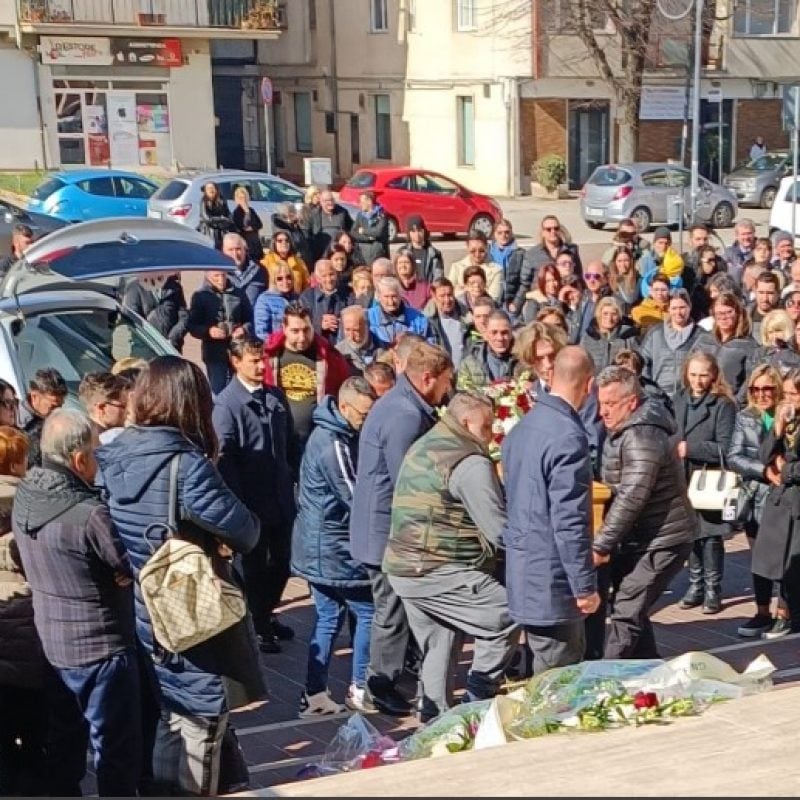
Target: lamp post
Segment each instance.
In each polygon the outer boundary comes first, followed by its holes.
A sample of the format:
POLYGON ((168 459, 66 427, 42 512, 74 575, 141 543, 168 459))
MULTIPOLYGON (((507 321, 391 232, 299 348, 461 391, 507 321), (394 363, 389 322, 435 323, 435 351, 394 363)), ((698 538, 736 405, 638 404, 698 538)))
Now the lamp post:
POLYGON ((696 211, 698 206, 699 184, 699 150, 700 128, 700 98, 702 51, 702 32, 703 0, 695 0, 694 65, 692 115, 691 174, 690 203, 690 224, 694 224, 696 211))

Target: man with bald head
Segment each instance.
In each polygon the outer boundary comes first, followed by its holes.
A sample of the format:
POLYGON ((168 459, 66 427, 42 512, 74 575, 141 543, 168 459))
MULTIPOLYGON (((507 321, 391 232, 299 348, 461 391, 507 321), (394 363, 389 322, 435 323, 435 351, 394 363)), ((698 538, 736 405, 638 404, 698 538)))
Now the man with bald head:
POLYGON ((536 673, 582 661, 585 649, 585 617, 595 611, 599 605, 591 542, 591 499, 592 469, 588 438, 578 412, 592 389, 594 366, 588 354, 578 346, 564 347, 556 357, 550 391, 539 396, 535 406, 509 434, 501 449, 507 496, 507 522, 502 536, 506 549, 506 582, 512 619, 524 626, 536 673))

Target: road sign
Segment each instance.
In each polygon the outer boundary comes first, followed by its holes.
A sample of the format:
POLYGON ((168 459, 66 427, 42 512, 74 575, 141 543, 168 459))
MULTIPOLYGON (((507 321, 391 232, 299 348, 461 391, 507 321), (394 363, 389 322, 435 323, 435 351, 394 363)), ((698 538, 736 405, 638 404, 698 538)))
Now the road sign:
POLYGON ((261 95, 263 102, 267 107, 273 104, 273 85, 271 79, 267 77, 263 77, 261 83, 261 95))

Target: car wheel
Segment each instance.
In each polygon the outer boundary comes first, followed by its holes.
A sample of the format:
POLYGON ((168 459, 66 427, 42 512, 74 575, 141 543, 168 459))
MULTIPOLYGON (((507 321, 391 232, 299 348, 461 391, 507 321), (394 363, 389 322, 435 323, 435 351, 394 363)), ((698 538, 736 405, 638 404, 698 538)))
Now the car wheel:
POLYGON ((652 223, 652 215, 650 211, 647 207, 641 206, 643 207, 638 207, 631 212, 630 217, 633 221, 639 233, 643 233, 648 231, 652 223))
POLYGON ((470 234, 477 233, 483 234, 487 239, 491 238, 494 227, 494 220, 489 214, 478 214, 472 221, 469 227, 470 234))
POLYGON ((596 230, 600 230, 605 227, 605 223, 594 221, 586 220, 586 225, 591 229, 596 230))
POLYGON ((395 242, 397 238, 399 231, 399 227, 398 223, 396 219, 390 216, 387 220, 388 234, 389 242, 395 242))
POLYGON ((776 196, 778 190, 774 187, 768 187, 762 193, 760 201, 760 206, 765 209, 771 209, 774 203, 776 196))
POLYGON ((732 225, 734 217, 734 210, 730 203, 724 202, 720 202, 714 209, 711 218, 711 223, 714 228, 726 228, 732 225))

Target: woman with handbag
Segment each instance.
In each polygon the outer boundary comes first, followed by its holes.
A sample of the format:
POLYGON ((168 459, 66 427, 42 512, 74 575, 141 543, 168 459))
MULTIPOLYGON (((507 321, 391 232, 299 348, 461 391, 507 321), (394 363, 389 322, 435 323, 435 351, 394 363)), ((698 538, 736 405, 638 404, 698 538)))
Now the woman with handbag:
POLYGON ((764 634, 766 638, 777 638, 787 633, 800 631, 800 529, 798 519, 800 504, 800 369, 793 369, 783 380, 783 402, 776 407, 774 425, 760 446, 759 455, 762 463, 766 465, 765 476, 771 485, 764 506, 759 535, 755 540, 752 556, 752 572, 767 579, 780 582, 781 595, 788 609, 788 614, 780 610, 772 628, 764 634))
MULTIPOLYGON (((161 711, 153 757, 154 778, 166 792, 209 796, 217 793, 222 745, 231 711, 262 701, 266 695, 251 623, 248 614, 218 634, 180 652, 170 652, 155 638, 153 623, 144 602, 139 577, 154 550, 170 537, 166 522, 175 517, 181 540, 189 540, 205 551, 218 578, 228 587, 235 583, 229 560, 232 551, 247 552, 255 546, 260 531, 257 519, 228 488, 214 465, 218 446, 211 420, 212 400, 208 383, 199 367, 179 357, 165 356, 152 360, 136 381, 132 399, 133 424, 95 454, 100 468, 98 480, 137 577, 135 611, 137 636, 152 662, 160 698, 161 711)), ((192 625, 191 617, 174 624, 192 625)))
MULTIPOLYGON (((759 448, 773 427, 777 407, 782 399, 782 378, 777 369, 769 364, 761 364, 753 370, 747 384, 748 404, 737 416, 728 456, 728 464, 743 480, 742 491, 746 494, 745 505, 737 521, 743 526, 752 552, 758 534, 770 485, 766 475, 766 468, 759 456, 759 448)), ((757 638, 771 630, 775 622, 770 612, 770 607, 773 590, 773 581, 753 572, 752 577, 756 614, 737 629, 738 635, 744 638, 757 638)), ((777 612, 779 619, 785 620, 789 617, 785 605, 780 600, 777 612)), ((785 628, 787 623, 781 622, 777 628, 785 628)))
MULTIPOLYGON (((736 404, 714 356, 703 353, 695 353, 688 358, 683 367, 682 386, 674 400, 679 439, 677 454, 684 462, 690 487, 690 501, 694 491, 703 491, 704 487, 713 487, 716 492, 721 470, 725 470, 724 456, 730 445, 736 417, 736 404)), ((729 532, 729 525, 722 520, 722 503, 726 490, 721 488, 718 508, 708 508, 717 505, 712 499, 708 502, 694 502, 698 523, 696 538, 689 556, 689 589, 678 605, 685 609, 701 606, 704 614, 717 614, 721 609, 721 587, 724 568, 723 535, 729 532)))

